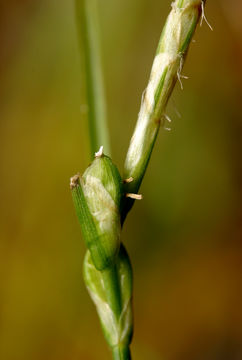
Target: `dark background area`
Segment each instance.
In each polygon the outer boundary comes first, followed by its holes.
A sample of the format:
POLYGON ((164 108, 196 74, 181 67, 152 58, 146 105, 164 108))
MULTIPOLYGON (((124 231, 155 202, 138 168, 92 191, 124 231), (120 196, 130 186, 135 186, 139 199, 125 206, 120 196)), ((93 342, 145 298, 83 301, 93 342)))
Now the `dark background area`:
MULTIPOLYGON (((145 200, 136 204, 128 218, 123 235, 134 268, 134 296, 135 330, 132 348, 134 359, 145 360, 242 360, 242 344, 241 275, 242 271, 241 214, 242 177, 241 156, 242 128, 241 124, 242 50, 242 3, 238 0, 207 1, 206 14, 214 29, 212 33, 205 23, 197 29, 184 70, 189 79, 184 81, 184 91, 177 85, 168 108, 168 114, 172 119, 171 132, 161 131, 141 191, 145 200)), ((82 265, 85 249, 73 207, 69 189, 69 178, 78 171, 83 172, 88 164, 88 140, 84 93, 83 74, 77 40, 73 1, 47 0, 0 1, 0 142, 1 146, 0 229, 0 358, 4 360, 93 360, 110 358, 95 311, 82 281, 82 265)), ((170 1, 125 0, 121 1, 100 0, 103 59, 108 105, 109 123, 114 161, 121 170, 140 106, 141 95, 147 83, 152 62, 163 25, 170 8, 170 1)))

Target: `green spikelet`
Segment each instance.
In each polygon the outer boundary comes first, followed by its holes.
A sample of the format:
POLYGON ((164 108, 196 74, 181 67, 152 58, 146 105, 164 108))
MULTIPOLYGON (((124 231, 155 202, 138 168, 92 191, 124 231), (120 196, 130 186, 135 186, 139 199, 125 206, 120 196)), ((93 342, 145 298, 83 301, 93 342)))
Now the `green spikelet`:
POLYGON ((119 212, 123 186, 120 174, 110 158, 104 155, 101 150, 96 155, 94 160, 84 173, 83 176, 77 175, 71 178, 71 187, 73 199, 76 211, 82 230, 83 236, 87 246, 90 251, 94 265, 98 270, 102 270, 110 266, 115 262, 115 258, 118 252, 120 244, 120 233, 121 229, 120 222, 120 212, 119 212))
POLYGON ((122 359, 129 359, 129 345, 131 341, 133 328, 132 309, 132 270, 128 255, 123 245, 122 245, 114 268, 110 270, 97 271, 93 263, 89 252, 87 252, 84 262, 84 279, 91 297, 96 306, 97 310, 105 337, 109 345, 112 349, 113 353, 123 354, 122 359))

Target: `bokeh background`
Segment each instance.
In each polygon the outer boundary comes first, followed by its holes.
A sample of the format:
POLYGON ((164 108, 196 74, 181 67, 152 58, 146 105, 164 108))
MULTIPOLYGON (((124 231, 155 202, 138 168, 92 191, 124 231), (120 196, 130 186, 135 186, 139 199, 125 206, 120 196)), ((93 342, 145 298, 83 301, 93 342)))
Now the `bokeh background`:
MULTIPOLYGON (((241 147, 242 138, 241 113, 242 75, 242 4, 240 0, 207 1, 206 14, 214 29, 212 33, 206 24, 197 30, 184 70, 190 80, 184 80, 184 91, 177 85, 168 108, 168 114, 172 118, 171 133, 161 129, 148 171, 141 189, 145 200, 136 204, 126 223, 123 238, 132 260, 134 275, 135 332, 132 347, 134 359, 145 360, 242 360, 242 342, 241 277, 242 273, 241 212, 242 184, 241 147)), ((69 177, 78 171, 83 171, 89 162, 89 157, 82 63, 82 54, 78 48, 73 0, 1 0, 0 5, 0 155, 1 160, 0 243, 0 359, 5 360, 86 360, 111 359, 103 338, 94 307, 89 298, 82 280, 82 263, 85 249, 73 207, 69 189, 69 177)), ((126 0, 120 1, 100 0, 100 12, 103 58, 113 158, 121 170, 139 109, 141 94, 146 85, 159 36, 170 7, 170 1, 126 0)))

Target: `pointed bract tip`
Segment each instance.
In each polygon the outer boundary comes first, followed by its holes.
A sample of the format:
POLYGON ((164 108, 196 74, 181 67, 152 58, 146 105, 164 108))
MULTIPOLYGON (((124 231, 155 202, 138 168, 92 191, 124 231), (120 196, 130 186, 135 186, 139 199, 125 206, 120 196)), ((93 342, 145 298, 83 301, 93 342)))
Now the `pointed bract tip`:
POLYGON ((95 158, 99 158, 103 156, 103 146, 101 146, 99 150, 97 150, 99 151, 95 153, 95 158))
POLYGON ((80 174, 79 173, 70 178, 70 189, 72 190, 79 185, 80 174))

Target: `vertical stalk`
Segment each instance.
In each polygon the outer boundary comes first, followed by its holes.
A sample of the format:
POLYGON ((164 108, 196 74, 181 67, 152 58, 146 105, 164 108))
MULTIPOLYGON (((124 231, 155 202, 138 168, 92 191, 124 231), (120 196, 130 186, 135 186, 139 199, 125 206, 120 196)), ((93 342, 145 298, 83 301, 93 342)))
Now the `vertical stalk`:
MULTIPOLYGON (((122 310, 121 286, 119 277, 116 264, 114 266, 103 271, 102 272, 106 292, 107 300, 116 318, 117 323, 119 323, 122 310)), ((128 345, 118 344, 112 348, 112 352, 113 360, 130 360, 131 358, 130 350, 128 345)))
POLYGON ((110 156, 110 148, 106 114, 106 105, 104 91, 104 84, 102 72, 99 38, 98 5, 97 0, 76 0, 76 10, 77 24, 80 42, 80 46, 84 50, 81 52, 84 59, 86 83, 86 92, 88 108, 88 118, 91 158, 93 158, 94 153, 102 146, 104 145, 105 153, 110 156))
POLYGON ((90 295, 96 307, 101 323, 103 332, 107 342, 112 352, 113 358, 115 360, 130 360, 131 356, 129 348, 132 339, 133 327, 132 304, 132 269, 128 255, 122 243, 115 262, 112 266, 100 271, 95 268, 90 251, 87 252, 85 257, 83 270, 84 280, 90 295))
POLYGON ((119 318, 122 310, 122 308, 121 297, 119 279, 116 266, 115 263, 113 266, 102 271, 102 274, 107 298, 107 302, 109 303, 112 310, 115 315, 117 322, 119 318))
POLYGON ((112 350, 113 360, 131 360, 131 354, 128 346, 119 345, 119 346, 113 348, 112 350))

